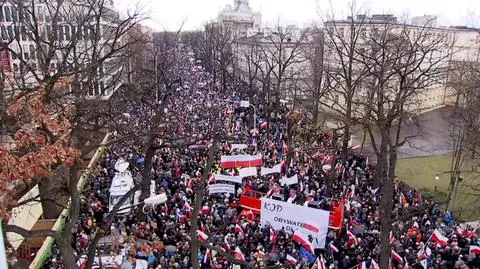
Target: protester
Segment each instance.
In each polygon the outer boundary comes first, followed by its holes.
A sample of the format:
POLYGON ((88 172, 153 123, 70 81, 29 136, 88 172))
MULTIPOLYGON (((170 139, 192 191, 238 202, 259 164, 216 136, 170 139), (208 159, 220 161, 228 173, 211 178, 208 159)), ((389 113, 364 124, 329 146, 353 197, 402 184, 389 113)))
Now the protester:
MULTIPOLYGON (((219 169, 220 155, 261 154, 265 168, 281 164, 281 173, 244 177, 241 184, 235 184, 235 194, 213 194, 205 196, 198 220, 199 230, 208 237, 208 242, 221 248, 257 268, 272 265, 296 268, 317 268, 323 266, 344 269, 358 267, 376 268, 380 251, 380 224, 379 203, 382 190, 373 184, 374 166, 361 154, 352 151, 345 162, 341 162, 334 135, 308 125, 301 116, 284 107, 279 108, 258 104, 258 95, 249 100, 257 106, 256 113, 250 108, 240 107, 239 102, 247 99, 248 86, 242 83, 231 83, 227 94, 221 94, 211 75, 184 58, 180 74, 182 85, 166 107, 167 115, 172 115, 168 129, 170 139, 186 136, 199 138, 196 143, 187 147, 164 147, 156 152, 153 170, 158 193, 167 193, 167 203, 152 208, 143 219, 138 208, 125 216, 117 215, 100 249, 103 256, 122 257, 116 268, 191 268, 190 253, 190 222, 193 212, 195 187, 206 169, 209 140, 201 140, 214 128, 215 118, 222 118, 228 140, 222 141, 215 157, 215 173, 238 175, 238 169, 219 169), (258 192, 300 205, 316 202, 319 208, 329 211, 332 201, 345 200, 345 212, 341 231, 332 230, 327 234, 326 248, 311 253, 292 239, 292 234, 283 229, 274 232, 270 227, 260 225, 258 216, 240 207, 240 195, 258 192), (298 185, 280 186, 281 175, 298 176, 298 185), (292 156, 290 163, 286 163, 291 138, 292 126, 296 126, 295 149, 291 149, 292 156), (246 143, 248 148, 232 150, 231 145, 246 143), (257 126, 253 126, 255 115, 257 126)), ((392 228, 391 242, 394 250, 401 258, 392 255, 392 267, 400 268, 480 268, 480 255, 471 253, 471 249, 479 246, 477 229, 459 224, 451 212, 446 212, 433 202, 422 199, 422 194, 397 180, 395 188, 393 216, 401 216, 409 206, 425 206, 426 210, 407 219, 397 221, 392 228), (443 243, 435 236, 438 232, 449 240, 443 243)), ((141 151, 133 145, 129 148, 123 145, 109 147, 82 201, 79 221, 74 231, 74 246, 78 257, 84 255, 95 228, 108 213, 109 188, 115 173, 114 166, 119 157, 133 163, 142 158, 141 151)), ((232 268, 232 263, 217 253, 201 247, 197 256, 202 268, 232 268)), ((148 108, 134 107, 129 113, 136 129, 140 131, 148 122, 148 108)), ((59 252, 54 248, 52 258, 47 263, 46 268, 63 268, 59 252)), ((137 167, 129 166, 134 178, 140 177, 137 167)), ((209 184, 215 184, 216 178, 209 175, 209 184)))

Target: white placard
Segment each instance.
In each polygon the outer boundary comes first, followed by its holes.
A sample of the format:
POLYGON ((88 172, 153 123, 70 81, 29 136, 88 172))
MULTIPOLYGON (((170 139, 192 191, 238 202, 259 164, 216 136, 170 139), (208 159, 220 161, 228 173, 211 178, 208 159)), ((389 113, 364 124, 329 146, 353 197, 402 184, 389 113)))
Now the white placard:
POLYGON ((281 169, 282 165, 281 163, 276 165, 271 168, 263 167, 261 167, 261 174, 262 176, 274 173, 281 173, 281 169))
POLYGON ((283 177, 280 179, 280 183, 282 186, 287 185, 293 185, 298 184, 298 175, 294 175, 294 176, 289 178, 285 177, 283 177))
POLYGON ((233 150, 238 149, 240 150, 249 148, 248 147, 248 145, 246 144, 231 144, 231 149, 233 150))
POLYGON ((257 167, 247 167, 239 170, 239 176, 243 178, 243 177, 256 176, 257 176, 257 167))
POLYGON ((209 194, 226 193, 230 193, 235 194, 235 187, 234 185, 226 184, 213 184, 208 186, 208 190, 209 194))
POLYGON ((303 234, 312 236, 313 240, 312 244, 316 248, 325 248, 325 242, 328 231, 329 219, 329 211, 322 210, 288 203, 263 197, 261 200, 261 206, 260 223, 271 227, 276 230, 284 229, 292 233, 296 230, 300 230, 303 234), (312 231, 311 226, 314 226, 318 231, 316 232, 312 231))
POLYGON ((216 174, 215 177, 216 182, 218 180, 227 181, 241 184, 242 182, 242 177, 240 176, 231 176, 219 174, 216 174))

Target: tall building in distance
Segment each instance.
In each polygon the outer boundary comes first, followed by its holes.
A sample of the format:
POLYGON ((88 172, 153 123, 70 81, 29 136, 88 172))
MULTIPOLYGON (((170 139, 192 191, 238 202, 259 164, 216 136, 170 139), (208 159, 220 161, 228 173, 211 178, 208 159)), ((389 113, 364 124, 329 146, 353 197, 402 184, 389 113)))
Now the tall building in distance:
POLYGON ((218 16, 217 22, 231 29, 234 36, 246 36, 256 32, 260 29, 261 25, 261 13, 253 11, 249 4, 249 0, 234 0, 234 6, 228 5, 222 10, 220 12, 218 16))

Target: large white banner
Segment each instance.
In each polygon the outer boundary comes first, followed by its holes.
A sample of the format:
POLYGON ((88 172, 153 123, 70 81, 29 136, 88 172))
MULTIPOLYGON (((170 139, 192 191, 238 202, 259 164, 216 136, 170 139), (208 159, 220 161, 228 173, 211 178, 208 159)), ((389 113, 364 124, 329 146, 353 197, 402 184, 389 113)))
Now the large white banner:
POLYGON ((281 169, 282 165, 281 163, 276 165, 271 168, 265 167, 261 167, 261 174, 262 176, 274 173, 281 173, 281 169))
POLYGON ((230 193, 235 194, 235 187, 234 185, 226 184, 213 184, 208 186, 208 190, 209 194, 226 193, 230 193))
POLYGON ((287 185, 293 185, 298 184, 298 175, 293 175, 295 176, 289 177, 291 178, 283 177, 280 179, 280 183, 282 186, 287 185))
POLYGON ((248 145, 246 144, 231 144, 231 149, 233 150, 237 149, 242 150, 248 148, 248 145))
POLYGON ((243 177, 256 176, 257 176, 257 167, 247 167, 245 168, 241 168, 239 171, 239 176, 243 178, 243 177))
POLYGON ((219 180, 232 182, 241 184, 242 182, 242 177, 240 176, 233 176, 218 174, 215 175, 215 180, 217 181, 219 180))
POLYGON ((303 234, 311 236, 313 240, 312 243, 315 248, 325 248, 325 243, 328 230, 330 212, 328 211, 302 206, 288 203, 263 197, 261 200, 261 206, 260 223, 271 227, 276 230, 284 229, 292 233, 296 230, 300 230, 303 234))

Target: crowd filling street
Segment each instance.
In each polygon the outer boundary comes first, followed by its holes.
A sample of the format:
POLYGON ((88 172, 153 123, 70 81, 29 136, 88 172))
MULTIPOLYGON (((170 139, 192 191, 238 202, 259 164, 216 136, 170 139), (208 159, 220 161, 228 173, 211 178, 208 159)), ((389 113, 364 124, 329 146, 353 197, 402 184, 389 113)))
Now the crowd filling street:
MULTIPOLYGON (((245 261, 251 269, 277 265, 281 268, 340 268, 378 268, 380 249, 380 217, 379 210, 382 188, 373 184, 374 165, 359 152, 352 150, 345 161, 341 161, 336 135, 308 124, 300 113, 292 111, 285 106, 274 109, 259 102, 258 96, 248 97, 246 84, 232 82, 224 94, 219 90, 220 86, 209 73, 187 56, 179 62, 179 85, 164 108, 168 127, 160 127, 158 140, 165 139, 161 132, 171 132, 167 139, 176 139, 185 136, 196 139, 195 144, 163 147, 155 152, 153 169, 155 194, 166 193, 167 201, 149 208, 141 205, 119 211, 110 229, 100 241, 96 254, 95 265, 99 268, 192 268, 190 228, 195 200, 195 194, 204 173, 208 173, 205 193, 199 214, 197 238, 224 250, 237 259, 245 261), (240 199, 242 195, 253 197, 259 195, 313 209, 331 211, 331 205, 341 203, 344 207, 340 228, 329 228, 323 249, 311 249, 311 244, 297 239, 289 228, 276 229, 261 224, 259 212, 242 206, 240 199), (258 174, 241 177, 241 182, 227 182, 214 175, 240 176, 240 168, 222 168, 222 156, 230 155, 261 156, 261 166, 269 168, 280 167, 280 171, 262 175, 258 174), (208 185, 227 184, 235 186, 233 193, 208 193, 208 185), (206 167, 208 156, 212 142, 216 148, 212 167, 206 167), (212 130, 216 128, 217 122, 221 122, 218 144, 213 142, 212 130), (282 179, 296 177, 295 184, 282 184, 282 179), (295 128, 295 142, 291 143, 291 128, 295 128)), ((401 218, 393 224, 390 239, 392 247, 391 268, 480 268, 480 256, 479 229, 456 222, 455 216, 434 202, 422 198, 422 194, 398 180, 395 184, 393 217, 403 216, 409 208, 423 205, 426 209, 408 218, 401 218)), ((108 146, 84 194, 79 221, 75 228, 73 245, 77 255, 79 267, 85 266, 85 255, 96 226, 109 212, 112 179, 119 173, 129 173, 136 182, 141 176, 139 170, 145 161, 139 147, 122 144, 108 146), (119 171, 117 167, 120 159, 130 163, 126 171, 119 171)), ((202 268, 247 268, 247 265, 235 265, 216 251, 200 246, 197 257, 202 268)), ((149 122, 148 110, 133 106, 125 123, 126 128, 142 130, 149 122)), ((55 246, 45 268, 64 268, 59 250, 55 246)))

